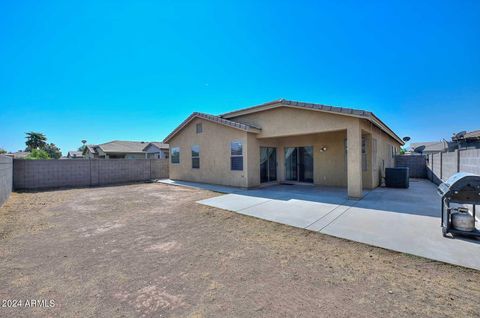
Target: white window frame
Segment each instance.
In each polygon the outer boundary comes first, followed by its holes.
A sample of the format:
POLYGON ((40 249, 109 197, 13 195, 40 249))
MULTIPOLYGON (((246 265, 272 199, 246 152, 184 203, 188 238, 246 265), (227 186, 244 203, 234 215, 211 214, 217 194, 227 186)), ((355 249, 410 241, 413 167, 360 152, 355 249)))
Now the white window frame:
POLYGON ((196 133, 198 134, 203 133, 203 126, 201 122, 200 123, 196 123, 196 133))
POLYGON ((244 169, 244 167, 243 162, 244 164, 243 155, 243 141, 239 140, 232 140, 229 145, 230 147, 230 160, 231 158, 230 169, 232 171, 243 171, 244 169), (232 169, 232 158, 242 158, 242 169, 232 169), (241 145, 241 154, 233 154, 232 151, 233 150, 232 145, 235 143, 237 143, 241 145))
POLYGON ((171 157, 170 162, 173 164, 180 164, 180 153, 181 155, 180 147, 172 147, 170 151, 170 159, 171 157), (178 162, 173 162, 174 156, 174 152, 177 151, 178 153, 178 162))
POLYGON ((361 146, 362 164, 362 171, 368 171, 368 152, 367 154, 368 146, 368 141, 366 136, 362 136, 361 142, 361 146))
POLYGON ((191 168, 194 169, 200 169, 200 153, 201 149, 199 145, 192 145, 191 150, 191 155, 192 163, 191 168), (193 159, 198 159, 198 167, 193 167, 193 159), (194 147, 197 147, 198 149, 197 153, 199 154, 196 156, 193 155, 194 149, 194 147))

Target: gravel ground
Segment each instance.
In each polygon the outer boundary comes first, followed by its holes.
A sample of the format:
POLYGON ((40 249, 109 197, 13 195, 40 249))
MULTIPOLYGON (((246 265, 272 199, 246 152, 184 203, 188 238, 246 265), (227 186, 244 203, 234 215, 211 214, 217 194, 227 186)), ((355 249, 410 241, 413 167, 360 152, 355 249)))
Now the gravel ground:
POLYGON ((6 317, 210 317, 478 317, 480 312, 480 272, 394 252, 199 205, 195 201, 218 195, 212 192, 158 184, 136 184, 123 186, 28 193, 14 193, 0 211, 0 295, 2 300, 0 316, 6 317))

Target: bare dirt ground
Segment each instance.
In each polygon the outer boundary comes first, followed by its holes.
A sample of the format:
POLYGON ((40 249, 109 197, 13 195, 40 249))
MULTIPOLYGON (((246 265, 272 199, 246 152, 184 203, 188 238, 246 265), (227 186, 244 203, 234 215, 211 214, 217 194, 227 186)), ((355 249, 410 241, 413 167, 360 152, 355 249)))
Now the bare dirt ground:
POLYGON ((15 308, 0 307, 0 317, 34 316, 63 317, 382 317, 478 317, 480 313, 480 272, 368 246, 196 204, 195 201, 217 195, 211 192, 157 184, 137 184, 124 186, 31 193, 14 193, 0 211, 0 295, 2 300, 23 300, 23 306, 15 308), (25 307, 25 300, 54 300, 54 308, 25 307))

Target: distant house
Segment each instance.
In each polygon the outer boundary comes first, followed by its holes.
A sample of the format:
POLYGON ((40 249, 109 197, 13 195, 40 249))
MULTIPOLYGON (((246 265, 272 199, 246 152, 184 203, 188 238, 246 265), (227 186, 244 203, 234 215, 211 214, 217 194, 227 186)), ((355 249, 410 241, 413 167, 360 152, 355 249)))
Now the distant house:
POLYGON ((160 142, 149 142, 127 141, 122 141, 117 140, 97 145, 87 145, 84 150, 83 155, 89 159, 133 159, 156 158, 168 158, 169 149, 167 144, 164 144, 160 142))
POLYGON ((450 144, 450 151, 453 151, 455 149, 476 149, 480 148, 480 130, 477 130, 468 132, 464 131, 459 133, 453 134, 452 138, 452 142, 450 144))
POLYGON ((170 145, 159 142, 150 142, 144 149, 144 150, 147 154, 147 158, 168 158, 169 154, 169 146, 170 145))
POLYGON ((30 156, 30 152, 20 151, 17 152, 4 154, 7 156, 11 157, 15 159, 25 159, 29 154, 30 156))
POLYGON ((469 132, 463 131, 459 133, 454 133, 450 141, 442 140, 443 141, 425 142, 421 142, 411 143, 409 151, 413 154, 430 154, 442 152, 452 152, 458 149, 480 149, 480 130, 477 130, 469 132))
POLYGON ((429 154, 448 151, 449 145, 447 141, 443 140, 442 141, 428 142, 423 142, 411 143, 410 146, 410 150, 412 153, 425 154, 429 154))
POLYGON ((66 157, 68 159, 83 159, 84 157, 82 152, 80 151, 69 151, 66 157))

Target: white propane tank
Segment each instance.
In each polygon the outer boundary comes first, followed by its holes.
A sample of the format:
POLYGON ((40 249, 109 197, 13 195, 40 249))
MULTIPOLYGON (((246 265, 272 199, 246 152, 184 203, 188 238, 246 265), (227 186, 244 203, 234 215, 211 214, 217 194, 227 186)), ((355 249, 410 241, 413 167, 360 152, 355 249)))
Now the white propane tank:
POLYGON ((475 221, 473 217, 473 216, 468 213, 468 209, 462 208, 458 208, 457 212, 453 212, 451 215, 451 219, 453 228, 458 230, 465 231, 473 231, 475 228, 475 221))

